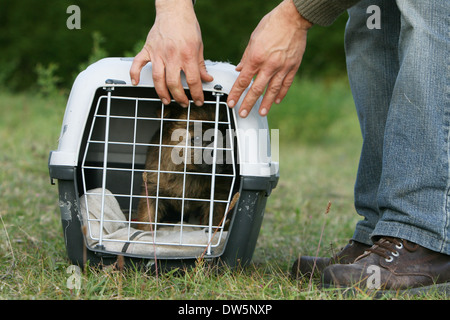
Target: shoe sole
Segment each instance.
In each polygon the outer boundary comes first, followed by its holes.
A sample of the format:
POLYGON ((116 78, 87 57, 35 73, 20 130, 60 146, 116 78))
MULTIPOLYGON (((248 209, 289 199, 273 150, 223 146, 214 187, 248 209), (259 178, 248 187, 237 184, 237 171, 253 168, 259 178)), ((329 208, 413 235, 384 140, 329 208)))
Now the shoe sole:
POLYGON ((383 297, 405 295, 405 294, 412 295, 436 294, 441 295, 448 297, 450 296, 450 282, 445 283, 437 284, 432 285, 406 289, 398 290, 384 290, 364 289, 352 287, 336 287, 328 284, 324 284, 321 288, 328 290, 335 290, 342 291, 343 296, 348 296, 346 295, 354 296, 363 292, 369 295, 373 295, 373 298, 378 299, 383 297))

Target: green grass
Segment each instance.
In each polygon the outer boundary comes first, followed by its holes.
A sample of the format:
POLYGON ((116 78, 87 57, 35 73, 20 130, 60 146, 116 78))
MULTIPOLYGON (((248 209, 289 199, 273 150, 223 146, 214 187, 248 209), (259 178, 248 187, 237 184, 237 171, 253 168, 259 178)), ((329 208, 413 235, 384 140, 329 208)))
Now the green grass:
MULTIPOLYGON (((352 234, 355 222, 360 218, 353 211, 353 189, 360 144, 359 130, 349 89, 344 79, 327 83, 297 81, 284 102, 272 109, 270 116, 271 127, 280 129, 280 161, 281 175, 279 183, 269 199, 263 224, 252 264, 244 270, 221 270, 202 264, 182 274, 161 274, 157 277, 139 270, 119 271, 113 268, 87 268, 81 276, 81 290, 68 289, 67 281, 71 275, 66 271, 70 264, 66 256, 59 215, 57 187, 50 184, 47 165, 49 151, 56 148, 67 97, 57 95, 45 98, 36 94, 20 94, 0 92, 0 299, 184 299, 188 300, 207 299, 252 299, 291 300, 345 299, 339 292, 320 290, 315 282, 309 285, 309 279, 295 280, 289 276, 291 265, 299 254, 314 254, 320 245, 320 254, 327 255, 345 245, 352 234), (324 215, 329 202, 331 205, 330 212, 324 215), (319 241, 322 227, 324 231, 323 240, 319 241)), ((421 297, 397 296, 396 299, 445 299, 433 293, 421 297)), ((371 295, 362 292, 351 299, 372 299, 371 295)))

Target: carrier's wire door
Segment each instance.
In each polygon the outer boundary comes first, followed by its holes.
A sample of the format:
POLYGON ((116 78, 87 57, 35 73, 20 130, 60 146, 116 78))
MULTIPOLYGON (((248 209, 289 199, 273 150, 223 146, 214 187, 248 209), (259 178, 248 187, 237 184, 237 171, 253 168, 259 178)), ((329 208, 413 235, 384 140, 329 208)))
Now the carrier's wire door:
POLYGON ((104 87, 104 92, 98 96, 90 122, 86 125, 88 131, 81 163, 82 196, 81 203, 86 242, 91 249, 153 258, 155 256, 168 258, 197 257, 203 254, 212 255, 223 250, 230 218, 230 203, 235 191, 236 169, 234 146, 234 135, 232 114, 226 104, 220 100, 222 93, 214 92, 202 107, 194 106, 192 102, 188 108, 182 108, 174 102, 165 106, 157 97, 137 97, 133 94, 125 95, 118 87, 104 87), (141 207, 149 214, 142 219, 141 207), (198 107, 202 109, 203 119, 198 117, 198 107))

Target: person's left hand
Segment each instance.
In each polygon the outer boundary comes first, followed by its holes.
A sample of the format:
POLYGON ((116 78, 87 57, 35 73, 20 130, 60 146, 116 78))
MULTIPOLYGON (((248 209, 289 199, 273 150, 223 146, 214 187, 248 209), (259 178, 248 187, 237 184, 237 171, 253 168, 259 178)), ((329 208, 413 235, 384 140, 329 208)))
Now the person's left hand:
POLYGON ((297 10, 292 0, 285 0, 262 19, 252 34, 248 45, 239 64, 236 69, 240 73, 229 94, 227 101, 229 107, 234 107, 245 90, 250 84, 254 76, 256 76, 241 105, 239 112, 240 116, 245 118, 251 110, 258 99, 265 92, 259 111, 261 116, 267 115, 273 103, 280 103, 285 96, 293 81, 302 59, 306 46, 307 30, 313 25, 301 16, 297 10))

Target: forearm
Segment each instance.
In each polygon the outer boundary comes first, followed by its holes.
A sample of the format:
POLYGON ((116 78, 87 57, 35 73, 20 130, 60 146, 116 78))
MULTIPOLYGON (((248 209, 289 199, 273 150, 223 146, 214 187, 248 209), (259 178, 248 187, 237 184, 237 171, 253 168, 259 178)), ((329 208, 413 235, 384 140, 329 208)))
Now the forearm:
POLYGON ((361 0, 293 0, 296 7, 300 14, 306 19, 312 23, 323 26, 327 26, 332 24, 336 18, 344 12, 344 11, 361 0))

